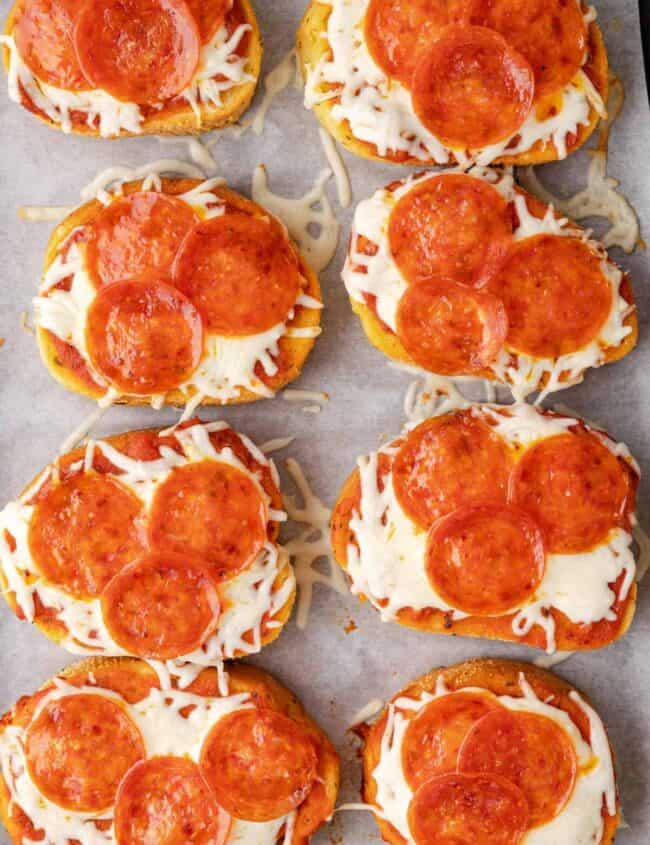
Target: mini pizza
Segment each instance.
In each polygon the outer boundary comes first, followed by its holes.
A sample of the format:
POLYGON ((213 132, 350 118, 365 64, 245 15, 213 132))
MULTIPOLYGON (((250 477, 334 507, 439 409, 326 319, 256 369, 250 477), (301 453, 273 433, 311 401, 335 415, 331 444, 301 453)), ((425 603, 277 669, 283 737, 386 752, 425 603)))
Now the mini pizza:
POLYGON ((609 66, 601 32, 595 22, 596 10, 579 0, 490 0, 428 0, 311 0, 297 36, 306 85, 305 104, 336 139, 357 155, 399 164, 498 163, 524 165, 562 159, 583 144, 605 112, 609 66))
POLYGON ((299 254, 282 223, 253 202, 224 187, 223 180, 160 179, 156 176, 129 184, 77 209, 54 230, 47 250, 44 276, 34 305, 38 342, 43 360, 53 376, 67 388, 107 404, 117 401, 132 404, 173 405, 228 404, 268 398, 298 376, 319 332, 321 302, 319 280, 299 254))
POLYGON ((249 0, 15 0, 2 37, 10 98, 51 126, 68 133, 110 137, 144 134, 189 134, 219 128, 237 120, 251 102, 260 72, 262 45, 257 21, 249 0))
POLYGON ((33 623, 46 635, 73 653, 128 655, 161 660, 182 660, 209 666, 225 659, 255 653, 278 636, 289 617, 295 595, 295 578, 287 554, 277 541, 280 522, 286 518, 276 468, 248 438, 233 431, 223 422, 202 423, 196 419, 167 432, 152 429, 125 433, 105 440, 91 441, 50 464, 23 492, 0 512, 0 581, 5 598, 19 618, 33 623))
POLYGON ((340 777, 338 755, 320 727, 308 716, 294 695, 265 673, 247 665, 230 666, 226 689, 222 689, 215 669, 203 669, 183 688, 149 663, 131 658, 90 658, 63 671, 33 695, 22 698, 0 723, 0 813, 14 845, 36 840, 61 845, 257 845, 307 845, 313 833, 332 815, 340 777))
POLYGON ((518 186, 510 173, 476 166, 468 172, 429 173, 393 183, 359 204, 356 210, 343 277, 352 305, 372 343, 389 357, 446 376, 477 376, 509 386, 517 399, 542 389, 544 395, 580 382, 588 369, 622 358, 636 345, 637 317, 629 278, 608 256, 603 246, 585 231, 518 186))
POLYGON ((585 697, 555 675, 527 664, 501 660, 476 660, 428 673, 398 693, 372 725, 363 724, 356 729, 363 740, 363 799, 374 808, 383 839, 397 845, 612 845, 620 818, 613 754, 602 720, 585 697))
POLYGON ((358 461, 358 466, 344 486, 332 514, 332 541, 335 557, 348 574, 353 593, 371 602, 383 619, 424 631, 504 639, 552 651, 590 649, 606 646, 627 631, 634 613, 636 597, 636 570, 632 532, 639 471, 627 448, 583 421, 525 405, 467 405, 407 427, 400 436, 358 461))

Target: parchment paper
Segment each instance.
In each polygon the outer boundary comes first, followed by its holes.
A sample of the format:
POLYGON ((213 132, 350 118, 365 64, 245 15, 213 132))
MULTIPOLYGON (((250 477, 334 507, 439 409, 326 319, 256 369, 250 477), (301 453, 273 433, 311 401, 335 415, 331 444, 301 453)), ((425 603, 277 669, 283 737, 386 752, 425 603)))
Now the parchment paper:
MULTIPOLYGON (((45 246, 52 224, 20 221, 15 210, 22 204, 66 205, 77 203, 79 189, 101 169, 114 164, 139 165, 161 156, 186 155, 186 144, 162 145, 155 139, 101 140, 66 137, 42 125, 7 99, 3 78, 0 105, 2 152, 0 159, 0 223, 3 241, 0 292, 0 335, 6 340, 0 352, 0 488, 3 505, 53 456, 63 440, 92 409, 91 402, 64 391, 42 367, 33 338, 20 329, 20 316, 35 293, 45 246)), ((343 757, 341 800, 358 800, 360 773, 352 739, 345 732, 350 719, 370 698, 387 698, 408 681, 435 666, 474 657, 496 655, 533 659, 537 653, 520 647, 477 640, 428 636, 380 622, 377 614, 354 599, 317 586, 309 626, 301 632, 292 621, 277 642, 251 661, 269 670, 292 688, 332 737, 343 757)), ((204 419, 222 417, 260 442, 290 434, 298 436, 294 444, 276 457, 281 468, 284 454, 298 458, 316 491, 329 506, 358 455, 376 447, 382 433, 395 434, 403 423, 402 400, 411 376, 389 368, 384 358, 368 344, 350 307, 339 275, 351 212, 339 209, 332 180, 328 189, 343 228, 338 254, 322 278, 325 302, 324 331, 296 387, 328 391, 332 398, 320 415, 304 414, 301 404, 276 399, 235 409, 202 411, 204 419)), ((629 635, 609 649, 575 656, 558 668, 559 673, 590 694, 607 724, 617 753, 623 808, 629 828, 620 832, 620 845, 646 845, 650 839, 650 659, 650 581, 641 586, 637 615, 629 635)), ((650 294, 647 256, 642 251, 627 257, 614 250, 613 256, 632 271, 641 324, 639 348, 623 362, 590 373, 585 383, 560 395, 558 400, 606 426, 616 438, 626 441, 650 479, 650 440, 647 435, 650 406, 650 294)), ((326 164, 314 116, 302 108, 302 94, 290 87, 273 103, 263 136, 223 137, 214 149, 220 172, 234 188, 248 193, 253 165, 267 163, 271 189, 282 194, 302 195, 326 164)), ((597 5, 613 68, 624 81, 628 102, 611 135, 609 168, 646 223, 650 218, 650 119, 644 81, 636 4, 629 0, 600 0, 597 5)), ((3 710, 21 695, 30 692, 73 659, 29 626, 17 621, 3 603, 0 607, 0 704, 3 710)), ((266 45, 264 72, 271 70, 292 46, 304 0, 257 0, 256 6, 266 45)), ((379 839, 369 813, 341 813, 315 841, 359 844, 379 839)), ((112 408, 98 427, 101 434, 175 421, 176 410, 112 408)), ((365 162, 345 154, 356 202, 407 170, 365 162)), ((583 153, 542 169, 542 178, 554 189, 578 188, 584 180, 588 158, 583 153)), ((640 488, 639 507, 642 524, 650 526, 649 478, 640 488)), ((1 0, 3 20, 11 6, 9 0, 1 0)))

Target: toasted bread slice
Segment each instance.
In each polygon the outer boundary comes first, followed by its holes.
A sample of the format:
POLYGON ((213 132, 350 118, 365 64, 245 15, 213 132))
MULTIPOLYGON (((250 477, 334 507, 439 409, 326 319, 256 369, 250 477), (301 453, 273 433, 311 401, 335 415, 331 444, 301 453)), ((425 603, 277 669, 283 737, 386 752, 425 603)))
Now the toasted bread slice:
MULTIPOLYGON (((419 699, 423 693, 435 694, 437 685, 442 681, 449 692, 470 688, 484 689, 497 696, 522 697, 521 681, 522 675, 538 699, 566 713, 576 725, 585 741, 590 742, 590 723, 585 712, 571 695, 579 691, 554 674, 526 663, 500 659, 476 659, 447 667, 433 670, 409 684, 392 698, 393 703, 402 698, 419 699)), ((386 707, 372 725, 363 724, 354 728, 362 739, 363 780, 362 793, 364 802, 376 806, 377 784, 373 775, 382 754, 382 739, 388 716, 386 707)), ((603 804, 604 831, 597 845, 609 845, 613 842, 620 820, 620 809, 617 796, 616 815, 609 815, 603 804)), ((392 845, 403 845, 404 840, 390 822, 377 815, 376 820, 384 840, 392 845)), ((591 707, 589 699, 580 691, 580 698, 591 707)), ((566 845, 573 845, 567 840, 566 845)))
MULTIPOLYGON (((52 376, 67 389, 94 399, 100 399, 106 392, 94 382, 82 358, 74 348, 55 337, 52 332, 37 325, 36 330, 37 340, 42 359, 52 376)), ((317 330, 320 323, 320 309, 300 306, 292 319, 287 322, 288 328, 308 330, 306 334, 298 337, 286 335, 281 338, 277 373, 264 379, 265 386, 275 393, 298 377, 315 341, 315 334, 309 337, 309 329, 317 330)), ((90 223, 105 208, 97 199, 78 207, 54 229, 47 247, 44 264, 44 274, 50 268, 61 248, 74 230, 90 223)), ((253 217, 268 218, 270 214, 254 202, 225 187, 218 186, 211 191, 231 206, 253 217)), ((304 293, 321 302, 321 291, 318 277, 300 255, 293 241, 291 246, 298 260, 301 274, 305 281, 304 293)), ((206 405, 238 404, 257 401, 266 397, 241 386, 237 396, 224 400, 207 395, 201 402, 206 405)), ((161 179, 163 193, 174 196, 186 193, 200 184, 200 179, 161 179)), ((193 387, 186 395, 178 389, 169 391, 164 398, 164 404, 182 407, 197 393, 193 387)), ((132 405, 147 405, 151 403, 151 397, 130 395, 120 398, 118 403, 132 405)), ((122 191, 125 196, 142 190, 142 180, 124 184, 122 191)))
MULTIPOLYGON (((307 845, 313 832, 329 818, 334 808, 339 784, 339 757, 323 730, 306 712, 296 696, 267 673, 254 667, 241 664, 231 664, 227 666, 229 695, 248 693, 254 705, 274 710, 292 719, 304 728, 314 740, 318 757, 318 781, 307 798, 298 808, 291 845, 307 845)), ((73 686, 95 686, 116 692, 131 704, 145 698, 152 687, 160 687, 160 682, 152 666, 145 661, 132 658, 89 658, 65 668, 55 677, 73 686)), ((25 813, 15 805, 10 806, 10 794, 5 780, 0 777, 0 815, 13 843, 17 845, 34 833, 34 829, 25 813)), ((25 728, 29 723, 40 700, 54 685, 54 681, 48 681, 38 692, 22 698, 0 719, 0 736, 10 727, 25 728)), ((186 690, 201 696, 219 697, 219 681, 216 669, 208 668, 203 670, 186 690)))
MULTIPOLYGON (((317 93, 325 95, 334 91, 334 96, 316 103, 312 107, 318 119, 334 138, 350 151, 364 158, 398 164, 423 165, 436 163, 400 152, 388 151, 384 154, 379 154, 376 145, 355 136, 348 122, 339 122, 331 112, 336 101, 335 86, 320 85, 317 93)), ((297 47, 302 66, 303 76, 307 80, 309 69, 316 67, 331 50, 327 34, 332 5, 311 0, 299 28, 297 36, 297 47)), ((588 58, 582 69, 604 103, 607 99, 608 87, 608 60, 602 33, 597 23, 591 21, 588 30, 588 58)), ((541 164, 554 161, 561 157, 553 140, 538 139, 529 149, 513 155, 503 154, 490 163, 521 166, 541 164)), ((598 110, 591 104, 587 123, 579 125, 576 132, 568 134, 566 140, 566 155, 583 146, 601 119, 598 110)), ((544 119, 558 109, 555 95, 551 95, 538 104, 540 118, 544 119)))
MULTIPOLYGON (((159 108, 143 107, 139 132, 122 127, 118 132, 102 133, 96 121, 88 126, 87 113, 71 110, 65 131, 80 135, 111 138, 144 135, 193 135, 224 127, 237 121, 246 110, 252 101, 260 74, 263 44, 258 22, 250 0, 235 0, 230 15, 230 29, 241 24, 247 24, 250 28, 243 42, 242 57, 245 61, 243 80, 221 92, 219 105, 200 101, 192 106, 188 100, 178 97, 159 108)), ((54 119, 33 102, 22 83, 16 96, 24 107, 49 126, 61 130, 62 122, 54 119)), ((8 16, 5 28, 5 35, 12 35, 21 0, 16 0, 8 16)), ((9 73, 11 61, 10 48, 5 45, 3 53, 5 69, 9 73)))

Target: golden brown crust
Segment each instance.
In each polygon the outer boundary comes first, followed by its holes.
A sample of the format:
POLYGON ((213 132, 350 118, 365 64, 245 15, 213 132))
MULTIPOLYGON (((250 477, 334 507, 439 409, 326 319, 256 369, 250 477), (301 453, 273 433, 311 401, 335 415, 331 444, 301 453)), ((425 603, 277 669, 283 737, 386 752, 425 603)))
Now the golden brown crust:
MULTIPOLYGON (((469 616, 455 620, 452 615, 432 608, 420 610, 405 606, 396 613, 396 622, 405 627, 433 634, 458 635, 476 638, 496 639, 543 649, 547 647, 546 633, 538 626, 534 626, 525 635, 516 635, 513 630, 513 613, 500 616, 469 616)), ((564 614, 555 608, 551 610, 555 626, 554 645, 558 651, 591 650, 608 646, 624 635, 631 625, 636 609, 637 587, 635 582, 623 600, 617 599, 614 607, 616 614, 616 620, 604 620, 588 625, 574 623, 564 614)), ((357 467, 347 478, 332 509, 331 524, 331 541, 334 558, 346 573, 348 565, 348 547, 357 542, 350 525, 352 514, 358 510, 361 492, 360 475, 357 467)), ((625 462, 630 474, 631 483, 636 491, 638 477, 625 462)), ((615 589, 617 594, 624 575, 620 577, 615 589)), ((359 601, 366 601, 367 597, 363 594, 358 594, 359 601)))
MULTIPOLYGON (((104 394, 60 360, 54 338, 49 331, 38 327, 36 331, 38 347, 43 361, 53 377, 67 389, 94 399, 100 398, 104 394)), ((277 376, 266 382, 273 391, 278 391, 297 378, 315 342, 315 338, 284 337, 282 341, 285 355, 277 376)), ((56 258, 58 250, 74 229, 89 223, 104 208, 98 200, 93 200, 76 209, 56 226, 49 240, 45 255, 44 274, 56 258)), ((257 217, 268 217, 268 212, 259 205, 226 187, 216 187, 212 191, 231 204, 257 217)), ((291 243, 299 259, 302 273, 307 283, 304 293, 318 300, 322 300, 319 278, 299 254, 297 248, 291 243)), ((321 313, 319 309, 301 307, 288 325, 294 328, 319 327, 321 313)), ((185 193, 199 184, 201 180, 184 178, 180 179, 161 179, 163 192, 173 195, 185 193)), ((241 387, 238 397, 223 401, 209 397, 203 400, 202 405, 244 404, 257 401, 266 398, 241 387)), ((195 392, 185 396, 179 389, 166 393, 164 404, 183 407, 195 392)), ((138 405, 149 405, 151 400, 146 397, 128 396, 118 400, 119 404, 138 405)), ((141 189, 142 180, 124 184, 123 190, 126 195, 141 189)))
MULTIPOLYGON (((279 637, 290 617, 296 597, 296 589, 295 585, 283 606, 271 618, 280 624, 271 627, 264 625, 260 641, 261 649, 273 642, 279 637)), ((32 624, 49 639, 60 645, 68 636, 67 628, 54 616, 45 612, 36 615, 32 624)), ((162 430, 153 428, 126 432, 103 439, 109 444, 119 450, 123 449, 128 439, 141 434, 156 433, 162 430)), ((3 595, 14 614, 20 619, 25 618, 17 602, 16 593, 8 589, 8 582, 0 568, 0 585, 3 595)), ((276 594, 291 576, 291 567, 287 558, 286 565, 282 566, 273 584, 273 590, 276 594)), ((60 457, 60 469, 84 458, 85 447, 80 447, 60 457)), ((270 493, 273 507, 282 509, 282 495, 273 483, 276 493, 270 493)), ((37 474, 23 489, 21 496, 35 483, 40 474, 37 474)), ((237 652, 234 657, 245 657, 245 652, 237 652)))
MULTIPOLYGON (((264 671, 244 664, 228 664, 226 668, 229 678, 229 694, 248 692, 259 706, 277 710, 302 725, 314 739, 318 754, 318 775, 322 783, 313 788, 318 791, 311 803, 308 799, 299 807, 292 845, 307 845, 312 832, 329 818, 334 809, 339 783, 339 757, 331 742, 315 720, 308 715, 296 695, 264 671)), ((73 685, 86 683, 92 674, 99 683, 124 695, 126 700, 137 701, 139 695, 146 694, 147 687, 159 685, 156 673, 146 661, 128 657, 109 658, 92 657, 64 668, 57 676, 73 685)), ((25 724, 40 694, 52 687, 52 681, 48 681, 34 695, 22 697, 0 720, 0 734, 11 724, 25 724)), ((0 815, 13 843, 20 844, 25 833, 24 819, 9 814, 9 793, 5 782, 0 775, 0 815)), ((218 696, 218 680, 216 668, 204 669, 187 690, 199 695, 218 696)))
MULTIPOLYGON (((247 61, 245 72, 253 78, 222 93, 222 107, 200 105, 200 120, 188 103, 180 105, 171 111, 163 109, 162 114, 153 114, 144 118, 139 134, 122 130, 119 136, 113 136, 109 138, 148 135, 194 135, 225 127, 237 121, 249 106, 254 96, 260 73, 263 49, 263 43, 257 19, 250 0, 235 0, 239 7, 242 17, 251 28, 246 53, 247 61)), ((72 123, 72 134, 101 137, 99 131, 82 121, 72 123)), ((8 16, 4 33, 11 36, 20 0, 16 0, 8 16)), ((29 108, 40 120, 55 129, 60 130, 60 125, 36 108, 29 108)), ((5 47, 3 54, 4 67, 7 73, 9 68, 9 50, 5 47)))
MULTIPOLYGON (((506 695, 516 697, 522 696, 519 680, 522 672, 538 698, 567 712, 585 739, 589 741, 589 722, 584 712, 576 702, 570 698, 570 692, 578 692, 582 699, 591 706, 589 698, 556 675, 527 663, 500 659, 475 659, 444 668, 434 669, 408 685, 394 696, 392 702, 402 696, 417 697, 424 691, 434 694, 438 678, 442 677, 447 688, 452 691, 468 687, 483 688, 498 696, 506 695)), ((362 791, 364 801, 375 805, 377 786, 372 774, 380 758, 382 737, 387 717, 385 708, 372 726, 362 725, 357 731, 362 739, 363 782, 362 791)), ((620 819, 618 796, 616 816, 605 816, 604 832, 599 845, 612 845, 620 819)), ((388 822, 376 817, 383 839, 393 845, 405 845, 405 840, 388 822)))
MULTIPOLYGON (((312 0, 301 22, 297 36, 297 47, 305 80, 308 69, 315 66, 328 51, 327 26, 332 7, 317 0, 312 0)), ((411 157, 405 154, 379 155, 374 145, 353 136, 347 121, 342 123, 332 117, 333 100, 328 100, 313 105, 313 110, 321 124, 329 131, 331 135, 350 151, 364 158, 403 165, 423 165, 435 163, 411 157)), ((605 103, 607 98, 608 86, 608 60, 602 33, 597 23, 592 22, 589 27, 589 56, 584 70, 605 103)), ((522 166, 540 164, 558 160, 558 153, 553 142, 539 140, 530 150, 514 155, 503 155, 492 163, 522 166)), ((595 108, 590 106, 589 124, 579 126, 576 134, 567 138, 567 154, 575 151, 585 143, 596 127, 600 118, 595 108)), ((541 109, 550 108, 553 104, 551 97, 537 106, 541 109)))
MULTIPOLYGON (((377 317, 376 313, 368 304, 349 297, 352 309, 359 318, 365 333, 374 347, 393 360, 415 366, 419 366, 408 353, 397 335, 377 317)), ((618 345, 604 348, 604 363, 612 363, 622 359, 636 347, 638 340, 638 320, 636 310, 632 310, 624 319, 624 325, 631 330, 618 345)), ((547 208, 546 204, 520 186, 516 186, 517 192, 522 195, 537 216, 543 216, 547 208)), ((629 305, 635 305, 630 276, 624 272, 619 292, 629 305)), ((469 372, 465 375, 498 382, 498 378, 492 370, 486 369, 479 372, 469 372)), ((544 373, 540 382, 540 390, 545 387, 549 379, 548 373, 544 373)), ((572 221, 571 226, 578 230, 584 230, 580 225, 572 221)), ((563 216, 555 210, 555 217, 559 219, 563 216)), ((617 266, 608 256, 607 261, 612 265, 617 266)))

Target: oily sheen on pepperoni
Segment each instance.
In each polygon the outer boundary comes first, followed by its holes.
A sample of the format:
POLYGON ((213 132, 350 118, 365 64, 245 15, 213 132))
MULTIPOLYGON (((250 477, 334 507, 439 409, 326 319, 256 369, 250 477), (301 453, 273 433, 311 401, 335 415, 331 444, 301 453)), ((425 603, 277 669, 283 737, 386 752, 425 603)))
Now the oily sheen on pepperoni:
POLYGON ((433 525, 428 536, 425 567, 430 583, 443 600, 451 606, 467 613, 482 616, 498 615, 519 607, 534 594, 544 575, 545 567, 545 552, 542 532, 534 520, 524 511, 509 505, 486 505, 478 507, 461 507, 433 525))
POLYGON ((183 243, 173 268, 174 283, 197 307, 209 332, 232 336, 257 334, 285 321, 299 293, 300 275, 296 260, 277 225, 246 215, 226 213, 196 226, 183 243))
POLYGON ((266 540, 267 508, 259 488, 247 474, 223 462, 207 461, 174 468, 156 492, 151 509, 149 523, 149 535, 153 547, 181 554, 189 552, 200 557, 209 564, 212 575, 218 580, 226 579, 251 564, 266 540))
POLYGON ((186 0, 187 4, 191 11, 198 25, 202 43, 206 43, 210 41, 216 33, 224 24, 228 13, 231 9, 233 5, 233 0, 186 0))
POLYGON ((94 86, 104 90, 119 100, 141 104, 156 104, 177 96, 188 86, 198 65, 201 43, 198 25, 184 0, 86 0, 79 9, 74 34, 74 40, 77 56, 84 74, 94 86))
POLYGON ((429 528, 433 522, 461 506, 476 506, 489 503, 505 503, 512 461, 507 445, 487 424, 473 416, 470 411, 459 411, 426 420, 410 432, 395 458, 392 473, 395 493, 399 503, 409 516, 424 528, 429 528))
POLYGON ((472 728, 459 752, 458 768, 460 772, 482 773, 501 776, 516 784, 526 796, 530 810, 530 826, 535 827, 551 820, 564 808, 573 790, 577 773, 577 757, 572 741, 564 730, 552 719, 538 714, 500 709, 487 714, 472 728))
POLYGON ((124 393, 143 395, 166 392, 177 387, 193 373, 200 360, 203 344, 203 328, 200 316, 190 301, 179 291, 164 282, 153 280, 120 282, 103 287, 92 302, 87 314, 86 339, 89 355, 93 365, 115 388, 124 393))
POLYGON ((120 647, 140 657, 166 660, 186 655, 198 649, 215 630, 219 619, 220 605, 217 587, 204 565, 190 557, 165 553, 152 553, 125 568, 112 579, 103 592, 101 598, 102 616, 111 636, 120 647))
POLYGON ((473 21, 480 7, 480 0, 371 0, 365 15, 365 40, 372 58, 388 75, 400 80, 406 87, 410 86, 420 51, 426 48, 441 35, 445 27, 451 24, 467 24, 473 21))
POLYGON ((426 53, 420 54, 412 83, 412 99, 414 110, 424 125, 448 147, 467 149, 481 148, 503 141, 517 132, 530 112, 534 93, 533 71, 525 58, 494 30, 477 26, 450 26, 426 53))
POLYGON ((441 696, 428 703, 409 723, 402 742, 402 767, 409 786, 415 791, 423 784, 434 776, 456 771, 458 752, 466 736, 475 723, 493 709, 500 706, 494 698, 481 693, 459 692, 441 696))
POLYGON ((130 770, 120 786, 115 805, 114 825, 117 845, 209 845, 225 845, 230 828, 230 818, 218 805, 212 792, 203 778, 197 764, 190 759, 172 756, 161 756, 140 762, 130 770))
POLYGON ((418 789, 409 805, 408 816, 409 827, 416 845, 504 845, 517 845, 522 841, 528 826, 529 812, 525 796, 519 788, 510 781, 494 775, 448 773, 431 779, 418 789))
POLYGON ((57 484, 51 485, 37 501, 29 524, 28 541, 31 554, 39 569, 48 581, 77 597, 90 598, 98 596, 111 578, 125 566, 140 555, 145 545, 139 523, 142 517, 142 503, 129 489, 113 478, 91 472, 73 476, 57 484))
POLYGON ((445 375, 454 375, 479 372, 495 360, 507 336, 508 326, 504 307, 500 300, 488 292, 453 283, 429 281, 409 286, 399 302, 397 317, 397 334, 403 346, 413 360, 427 370, 445 375))
POLYGON ((25 739, 25 755, 30 776, 42 794, 57 805, 76 812, 98 812, 106 809, 113 803, 120 781, 131 767, 145 756, 145 748, 139 730, 120 704, 100 695, 90 694, 74 694, 48 702, 28 728, 25 739))
POLYGON ((191 207, 180 199, 157 192, 147 192, 141 191, 115 200, 94 219, 88 228, 88 236, 86 242, 86 265, 93 281, 99 285, 139 278, 149 275, 153 271, 162 273, 169 269, 178 250, 179 244, 199 219, 191 207))
POLYGON ((301 725, 288 717, 271 709, 247 709, 233 712, 219 720, 206 740, 201 757, 201 768, 206 779, 214 791, 220 805, 233 816, 249 821, 261 822, 278 818, 290 812, 302 803, 310 791, 317 774, 317 757, 314 742, 301 725))
POLYGON ((16 16, 12 32, 18 52, 27 66, 40 81, 56 87, 74 91, 87 90, 91 86, 82 71, 76 56, 72 36, 73 29, 78 7, 78 0, 21 0, 16 16))
POLYGON ((567 554, 588 551, 604 541, 614 528, 626 525, 626 514, 633 503, 634 495, 625 466, 595 435, 586 432, 569 432, 540 440, 526 451, 516 467, 511 480, 510 497, 512 501, 532 515, 543 530, 548 553, 567 554))
POLYGON ((527 238, 512 244, 503 262, 496 273, 488 280, 488 288, 503 301, 508 317, 509 328, 507 342, 515 350, 535 357, 554 358, 574 352, 586 346, 596 338, 611 309, 612 295, 609 282, 601 269, 602 260, 582 241, 575 238, 543 234, 527 238))
POLYGON ((433 278, 471 285, 479 282, 493 262, 505 249, 512 237, 512 222, 507 203, 495 187, 480 179, 464 174, 445 174, 422 181, 401 197, 390 215, 388 233, 391 254, 402 274, 411 283, 433 278))
POLYGON ((574 0, 490 0, 485 4, 484 23, 502 34, 530 63, 535 75, 535 87, 536 99, 562 89, 578 72, 586 58, 587 46, 587 27, 579 3, 574 0))

